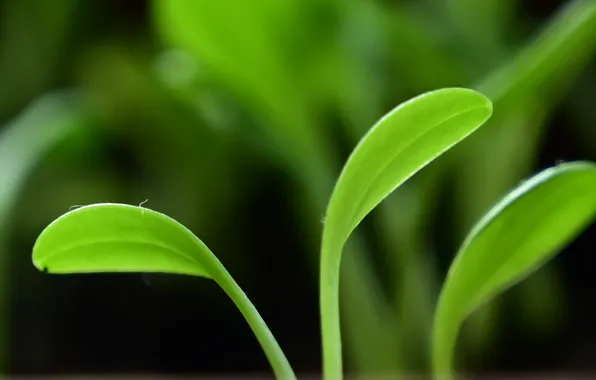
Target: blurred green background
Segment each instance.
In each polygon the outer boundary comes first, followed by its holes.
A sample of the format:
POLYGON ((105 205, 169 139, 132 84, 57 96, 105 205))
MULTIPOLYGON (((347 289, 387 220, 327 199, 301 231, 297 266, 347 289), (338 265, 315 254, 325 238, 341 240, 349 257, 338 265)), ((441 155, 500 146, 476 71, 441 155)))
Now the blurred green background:
MULTIPOLYGON (((257 306, 299 374, 319 373, 321 364, 318 312, 318 248, 326 203, 346 156, 373 123, 401 102, 425 91, 453 85, 478 89, 493 100, 496 113, 486 126, 410 180, 368 217, 348 246, 342 269, 342 318, 347 371, 357 375, 427 373, 432 312, 445 271, 469 228, 499 198, 530 174, 564 160, 596 160, 596 2, 592 0, 282 0, 103 0, 0 0, 0 372, 35 374, 93 373, 268 373, 269 365, 241 315, 214 283, 199 278, 159 275, 50 276, 36 271, 29 256, 36 237, 47 224, 73 206, 101 202, 137 203, 170 215, 189 227, 215 252, 257 306)), ((594 224, 553 262, 472 316, 466 324, 458 348, 458 367, 474 372, 594 371, 596 344, 593 268, 596 228, 594 224)))

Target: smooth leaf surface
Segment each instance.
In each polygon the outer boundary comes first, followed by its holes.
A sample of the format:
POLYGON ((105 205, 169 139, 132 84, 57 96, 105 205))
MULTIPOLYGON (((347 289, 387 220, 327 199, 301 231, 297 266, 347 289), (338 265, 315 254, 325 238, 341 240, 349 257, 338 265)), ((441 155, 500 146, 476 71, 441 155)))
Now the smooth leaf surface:
POLYGON ((433 91, 416 97, 400 105, 385 116, 364 136, 347 161, 336 185, 329 204, 325 227, 326 243, 336 242, 342 245, 361 220, 397 187, 434 159, 470 134, 487 120, 492 112, 492 106, 489 100, 479 93, 472 90, 455 88, 433 91))
POLYGON ((449 375, 451 371, 453 352, 458 331, 465 318, 477 308, 508 288, 523 279, 551 258, 573 239, 589 224, 596 214, 596 164, 577 162, 564 164, 546 170, 526 181, 504 198, 481 219, 466 238, 449 271, 441 293, 435 318, 433 352, 434 371, 436 375, 449 375))
POLYGON ((44 230, 36 242, 33 252, 33 260, 36 268, 53 273, 131 272, 161 272, 211 277, 205 267, 206 257, 210 257, 211 253, 190 231, 172 219, 160 213, 144 208, 118 204, 100 204, 82 207, 67 213, 57 219, 44 230))
POLYGON ((321 263, 321 308, 323 329, 324 371, 326 376, 336 378, 342 374, 341 339, 339 325, 339 271, 343 246, 351 233, 364 217, 398 186, 435 158, 471 133, 486 121, 492 113, 492 106, 489 100, 477 92, 467 89, 451 88, 426 93, 401 104, 379 121, 362 139, 349 158, 337 182, 328 207, 323 236, 321 263))
POLYGON ((127 205, 106 203, 85 206, 64 214, 49 225, 38 237, 33 250, 33 263, 40 270, 58 274, 73 273, 118 272, 158 272, 201 276, 214 279, 234 302, 246 319, 258 339, 270 362, 278 379, 295 379, 294 374, 281 349, 258 312, 247 297, 220 262, 204 243, 185 227, 173 219, 163 214, 146 208, 127 205))

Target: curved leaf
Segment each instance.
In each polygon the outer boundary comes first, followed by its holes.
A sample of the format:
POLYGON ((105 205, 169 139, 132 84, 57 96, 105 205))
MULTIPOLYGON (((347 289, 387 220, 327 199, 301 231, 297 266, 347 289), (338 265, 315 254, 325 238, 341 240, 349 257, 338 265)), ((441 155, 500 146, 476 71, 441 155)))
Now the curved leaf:
POLYGON ((349 158, 336 185, 328 207, 323 236, 321 260, 321 305, 323 336, 324 372, 326 376, 338 377, 342 374, 341 341, 339 322, 339 273, 342 249, 349 236, 362 219, 398 186, 435 158, 471 133, 489 118, 492 112, 492 106, 489 100, 477 92, 466 89, 453 88, 429 92, 412 99, 400 105, 380 120, 362 139, 349 158))
POLYGON ((130 272, 161 272, 194 275, 212 278, 205 267, 205 259, 211 252, 187 229, 165 215, 139 207, 116 204, 99 204, 79 208, 58 218, 41 233, 35 244, 33 252, 33 262, 38 269, 55 273, 130 272))
POLYGON ((488 212, 471 231, 452 264, 442 290, 435 318, 433 350, 433 364, 436 375, 449 375, 451 371, 453 352, 458 331, 464 319, 477 308, 508 288, 526 277, 550 259, 585 228, 596 214, 596 164, 577 162, 564 164, 546 170, 528 180, 510 193, 488 212))
POLYGON ((295 379, 293 371, 275 339, 253 305, 221 263, 202 241, 184 226, 168 216, 146 208, 127 205, 106 203, 86 206, 64 214, 49 225, 38 237, 33 250, 33 263, 40 270, 58 274, 71 273, 115 272, 161 272, 201 276, 214 279, 235 303, 253 330, 270 362, 277 377, 281 379, 295 379))

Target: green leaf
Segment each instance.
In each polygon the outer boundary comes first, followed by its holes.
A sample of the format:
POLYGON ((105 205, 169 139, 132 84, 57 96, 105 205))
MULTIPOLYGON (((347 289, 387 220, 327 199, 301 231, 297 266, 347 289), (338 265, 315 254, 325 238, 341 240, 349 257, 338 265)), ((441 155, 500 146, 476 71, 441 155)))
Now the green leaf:
POLYGON ((492 105, 486 97, 472 90, 453 88, 439 90, 423 94, 400 105, 380 120, 362 139, 349 158, 337 182, 329 203, 323 235, 321 259, 321 279, 320 288, 323 337, 324 373, 326 377, 339 378, 342 373, 341 340, 339 317, 339 271, 343 246, 352 232, 364 217, 398 186, 435 158, 470 134, 489 118, 492 112, 492 105))
POLYGON ((465 318, 476 309, 530 274, 552 257, 579 234, 590 222, 596 214, 596 164, 577 162, 564 164, 546 170, 526 181, 504 198, 485 215, 472 230, 464 242, 449 271, 441 293, 435 319, 433 343, 433 363, 435 375, 451 375, 453 353, 458 332, 465 318))
POLYGON ((18 111, 21 107, 53 84, 56 76, 60 75, 66 48, 72 41, 69 35, 76 23, 81 18, 80 5, 76 0, 57 0, 51 3, 43 0, 31 0, 26 2, 15 0, 0 1, 0 84, 0 100, 0 120, 5 118, 9 114, 18 111))
MULTIPOLYGON (((495 106, 495 112, 489 124, 464 144, 462 153, 455 162, 457 166, 457 193, 459 234, 465 234, 478 216, 492 205, 521 179, 529 175, 537 151, 548 129, 545 123, 562 100, 568 96, 570 85, 577 81, 578 75, 592 58, 596 47, 596 2, 580 0, 567 2, 522 49, 473 87, 489 97, 495 106)), ((483 347, 488 347, 492 335, 499 333, 490 327, 481 329, 486 333, 483 337, 477 331, 464 336, 473 336, 475 341, 482 342, 483 347)), ((485 356, 479 345, 466 350, 475 352, 477 357, 485 356)), ((469 2, 471 12, 474 3, 467 0, 456 0, 462 4, 469 2)), ((497 310, 499 300, 495 300, 490 309, 497 310)), ((483 311, 471 315, 470 319, 478 318, 483 311)), ((523 291, 524 283, 515 291, 523 291)), ((468 319, 469 324, 479 324, 468 319)))
POLYGON ((235 303, 254 332, 270 362, 277 377, 281 379, 295 379, 294 374, 281 349, 256 309, 222 264, 203 242, 184 226, 166 215, 146 208, 120 204, 95 204, 77 209, 63 215, 50 224, 39 236, 33 250, 33 263, 40 270, 58 274, 71 273, 116 272, 160 272, 201 276, 215 280, 235 303))
POLYGON ((78 100, 70 93, 60 93, 56 92, 39 98, 31 104, 16 118, 0 131, 0 235, 3 235, 3 230, 10 220, 9 216, 13 205, 30 171, 48 152, 78 129, 88 116, 78 100))

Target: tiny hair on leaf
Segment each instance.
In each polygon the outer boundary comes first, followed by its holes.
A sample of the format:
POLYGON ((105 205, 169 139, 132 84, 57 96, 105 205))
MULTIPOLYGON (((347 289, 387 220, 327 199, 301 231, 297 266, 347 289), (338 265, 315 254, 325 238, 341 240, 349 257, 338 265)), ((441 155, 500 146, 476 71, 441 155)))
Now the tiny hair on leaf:
POLYGON ((236 305, 252 329, 270 362, 276 376, 280 379, 295 379, 295 375, 279 345, 252 303, 222 264, 203 242, 184 226, 166 215, 144 207, 112 203, 105 203, 84 206, 68 212, 55 220, 40 234, 33 248, 33 263, 41 271, 57 274, 80 273, 119 272, 152 273, 158 272, 198 276, 212 279, 217 282, 236 305))

